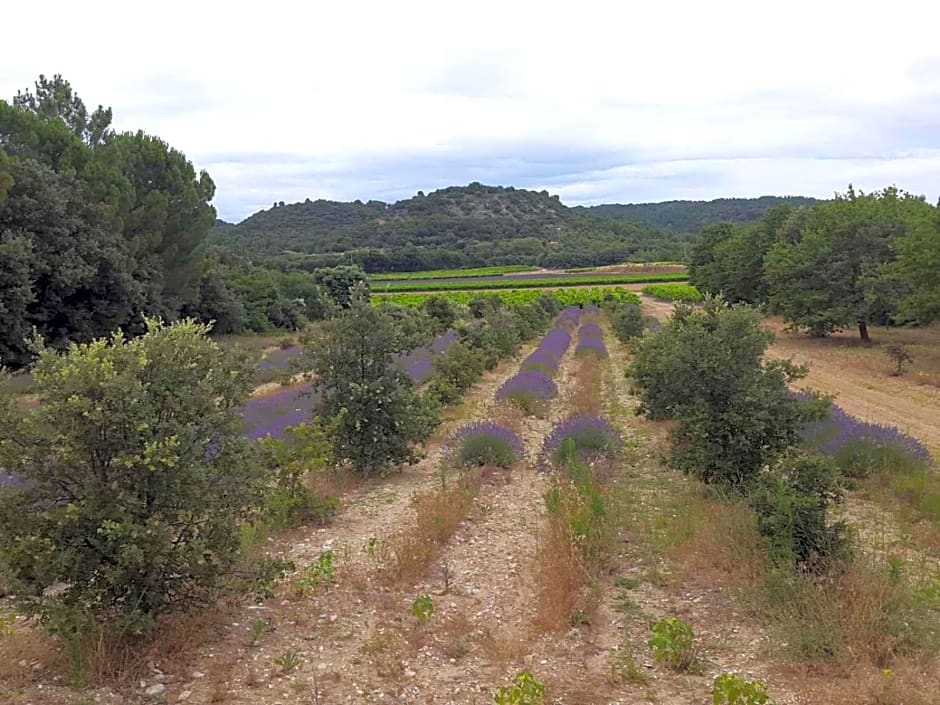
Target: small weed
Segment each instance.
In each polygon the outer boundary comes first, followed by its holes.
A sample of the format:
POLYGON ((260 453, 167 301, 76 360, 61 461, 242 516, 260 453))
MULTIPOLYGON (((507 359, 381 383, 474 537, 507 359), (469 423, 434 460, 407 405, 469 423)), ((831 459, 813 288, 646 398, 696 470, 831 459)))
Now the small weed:
POLYGON ((334 554, 332 550, 326 550, 321 553, 315 562, 306 568, 294 582, 294 590, 297 597, 304 597, 317 587, 331 583, 335 576, 334 554))
POLYGON ((13 627, 16 621, 16 615, 13 613, 0 613, 0 636, 10 636, 13 632, 13 627))
POLYGON ((494 705, 543 705, 545 690, 544 684, 533 677, 531 673, 523 671, 516 675, 512 685, 498 689, 494 695, 494 705))
POLYGON ((249 646, 256 646, 258 643, 262 635, 268 631, 268 622, 265 620, 258 620, 252 624, 249 630, 248 643, 249 646))
POLYGON ((648 678, 646 674, 640 667, 636 660, 634 650, 629 641, 625 641, 624 644, 619 647, 610 660, 611 675, 616 680, 640 684, 644 684, 648 682, 648 678))
POLYGON ((576 609, 571 615, 569 619, 570 626, 578 626, 589 625, 591 622, 590 615, 584 609, 576 609))
POLYGON ((712 691, 712 705, 776 705, 768 694, 766 684, 760 680, 748 681, 733 673, 723 673, 714 679, 712 691))
POLYGON ((642 581, 638 578, 634 577, 619 577, 614 580, 614 586, 624 590, 632 590, 636 589, 640 586, 642 581))
POLYGON ((369 538, 365 545, 365 551, 368 556, 373 557, 375 556, 378 549, 380 543, 378 538, 373 536, 369 538))
POLYGON ((290 673, 298 667, 302 661, 302 659, 298 653, 290 649, 289 649, 274 659, 274 663, 281 669, 282 674, 290 673))
POLYGON ((694 633, 690 625, 675 617, 666 617, 655 623, 652 627, 652 637, 647 641, 657 662, 666 665, 673 670, 679 672, 688 671, 695 661, 694 644, 694 633))
POLYGON ((432 597, 428 594, 424 594, 413 601, 411 605, 411 612, 420 624, 425 624, 434 613, 434 606, 432 597))

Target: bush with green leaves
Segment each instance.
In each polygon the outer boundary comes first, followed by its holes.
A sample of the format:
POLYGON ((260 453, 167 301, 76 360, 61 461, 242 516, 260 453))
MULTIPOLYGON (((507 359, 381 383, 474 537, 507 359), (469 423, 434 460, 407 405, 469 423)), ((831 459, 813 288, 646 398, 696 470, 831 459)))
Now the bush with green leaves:
POLYGON ((494 705, 543 705, 545 692, 544 684, 535 678, 531 673, 524 671, 517 674, 512 685, 499 688, 494 695, 494 705))
POLYGON ((309 423, 287 428, 282 437, 269 436, 261 440, 262 460, 273 481, 266 489, 260 517, 265 526, 271 529, 283 529, 308 521, 323 522, 330 518, 339 508, 338 497, 318 494, 315 490, 316 477, 326 471, 331 462, 330 434, 318 418, 309 423))
POLYGON ((435 610, 434 606, 433 599, 429 594, 424 594, 414 599, 411 605, 411 612, 420 624, 426 623, 433 615, 435 610))
POLYGON ((610 319, 613 332, 620 341, 625 343, 643 335, 645 322, 639 305, 632 303, 612 303, 606 308, 610 319))
POLYGON ((845 522, 829 522, 829 509, 843 500, 842 484, 838 469, 830 459, 818 456, 796 455, 783 459, 773 471, 762 475, 749 500, 757 516, 758 531, 768 540, 771 557, 817 572, 822 572, 832 561, 848 557, 851 545, 849 530, 845 522))
POLYGON ((676 418, 677 422, 672 432, 674 465, 709 484, 717 484, 735 491, 746 491, 764 468, 787 449, 798 444, 802 428, 809 421, 822 417, 829 403, 812 395, 793 396, 787 386, 804 375, 806 371, 786 361, 763 361, 763 356, 773 336, 760 326, 760 316, 755 310, 739 307, 729 308, 718 299, 710 299, 701 310, 677 304, 673 318, 660 330, 637 341, 630 375, 640 388, 641 412, 653 418, 676 418))
POLYGON ((694 634, 692 627, 687 623, 675 617, 665 617, 656 622, 651 629, 652 635, 648 641, 648 645, 652 650, 656 661, 676 671, 687 671, 692 667, 695 661, 694 634))
POLYGON ((485 367, 484 354, 477 350, 472 349, 462 342, 458 341, 450 346, 445 352, 435 357, 433 363, 435 372, 430 389, 443 404, 450 404, 460 399, 464 392, 472 386, 483 374, 485 367))
POLYGON ((406 341, 388 311, 370 304, 367 290, 360 288, 355 291, 348 308, 339 316, 323 325, 323 334, 313 341, 310 350, 321 398, 320 414, 330 427, 333 459, 347 462, 357 472, 369 474, 383 473, 392 465, 415 461, 414 444, 424 441, 437 424, 433 405, 416 393, 411 379, 393 363, 395 355, 405 350, 406 341))
POLYGON ((717 676, 713 681, 712 694, 712 705, 776 705, 768 693, 766 684, 762 681, 758 680, 749 681, 733 673, 724 673, 717 676))
POLYGON ((87 626, 110 624, 114 629, 142 631, 159 613, 209 599, 239 557, 239 522, 256 511, 260 502, 263 471, 242 431, 238 409, 250 392, 253 369, 246 357, 208 339, 208 327, 189 321, 166 325, 150 320, 146 334, 128 341, 122 334, 69 348, 65 355, 42 349, 33 370, 38 406, 26 411, 7 399, 0 406, 0 465, 20 478, 22 484, 6 493, 0 506, 0 557, 23 609, 40 615, 54 632, 75 636, 87 626))
POLYGON ((458 312, 456 307, 447 297, 437 294, 429 296, 423 303, 422 307, 427 315, 434 322, 435 333, 442 333, 452 328, 458 317, 458 312))

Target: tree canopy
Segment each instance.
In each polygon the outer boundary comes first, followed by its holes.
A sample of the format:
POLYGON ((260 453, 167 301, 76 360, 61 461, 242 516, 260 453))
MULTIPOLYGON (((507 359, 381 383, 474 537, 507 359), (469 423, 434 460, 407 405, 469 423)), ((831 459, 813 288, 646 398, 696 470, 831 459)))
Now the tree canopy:
POLYGON ((140 333, 145 314, 176 318, 184 308, 196 306, 201 296, 201 247, 216 217, 211 202, 215 186, 206 172, 198 173, 184 155, 157 138, 140 132, 116 133, 111 129, 111 110, 100 106, 91 112, 66 80, 57 75, 51 80, 41 76, 33 91, 20 92, 11 103, 0 101, 0 288, 0 364, 23 365, 30 356, 24 340, 34 328, 49 344, 60 347, 71 341, 87 341, 119 328, 140 333))

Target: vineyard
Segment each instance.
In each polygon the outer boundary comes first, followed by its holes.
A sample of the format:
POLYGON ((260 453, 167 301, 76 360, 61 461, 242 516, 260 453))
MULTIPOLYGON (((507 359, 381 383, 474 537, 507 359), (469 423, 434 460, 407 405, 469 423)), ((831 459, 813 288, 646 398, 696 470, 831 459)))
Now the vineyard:
POLYGON ((653 282, 684 281, 689 277, 686 272, 635 273, 612 274, 599 272, 591 275, 582 274, 549 276, 520 274, 516 275, 507 275, 497 278, 487 278, 472 276, 461 279, 419 281, 415 280, 376 282, 374 288, 378 292, 451 291, 562 287, 599 286, 653 282))
MULTIPOLYGON (((409 307, 419 307, 431 296, 442 297, 457 305, 466 305, 482 296, 494 296, 508 306, 521 306, 533 303, 543 296, 544 292, 536 289, 511 290, 497 289, 474 292, 462 291, 446 291, 439 293, 417 293, 373 294, 373 302, 391 304, 409 307)), ((564 306, 579 305, 600 304, 605 301, 613 301, 638 303, 639 299, 636 293, 629 289, 617 287, 588 287, 583 288, 562 288, 550 290, 550 294, 564 306)))
POLYGON ((702 294, 693 286, 686 284, 656 284, 643 287, 643 293, 661 300, 672 302, 681 302, 696 303, 702 301, 702 294))

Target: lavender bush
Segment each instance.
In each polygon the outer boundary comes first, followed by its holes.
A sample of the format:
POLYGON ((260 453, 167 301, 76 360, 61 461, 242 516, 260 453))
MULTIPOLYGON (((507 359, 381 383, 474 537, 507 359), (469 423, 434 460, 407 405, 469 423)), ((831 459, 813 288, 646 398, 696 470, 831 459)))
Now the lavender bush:
POLYGON ((529 369, 521 371, 506 381, 497 391, 495 397, 497 401, 509 401, 517 405, 529 414, 535 414, 543 411, 547 402, 557 394, 557 387, 550 377, 543 372, 529 369))
POLYGON ((575 354, 579 356, 587 354, 594 354, 601 358, 606 358, 608 354, 603 337, 603 332, 598 324, 591 322, 582 325, 579 330, 578 339, 578 343, 575 350, 575 354))
POLYGON ((522 440, 512 430, 502 425, 491 422, 475 422, 460 428, 448 442, 445 456, 451 463, 461 466, 481 466, 494 465, 500 467, 508 467, 523 457, 524 451, 522 440))
POLYGON ((618 433, 607 420, 595 414, 582 414, 567 419, 557 424, 544 440, 541 450, 539 464, 543 471, 549 470, 555 463, 564 446, 573 444, 575 453, 580 456, 603 455, 613 455, 621 448, 622 442, 618 433))
POLYGON ((865 477, 878 468, 895 466, 911 462, 927 465, 932 464, 932 458, 926 447, 920 441, 892 426, 867 422, 851 415, 837 405, 832 405, 829 416, 823 420, 805 425, 802 433, 804 445, 824 455, 833 457, 844 474, 854 477, 865 477))
POLYGON ((577 306, 569 306, 562 310, 556 320, 556 324, 573 330, 578 325, 582 311, 582 309, 577 306))
POLYGON ((549 376, 553 376, 557 371, 560 360, 571 343, 571 336, 568 330, 563 327, 556 327, 549 331, 543 338, 536 349, 526 358, 520 366, 522 370, 534 370, 542 372, 549 376))

